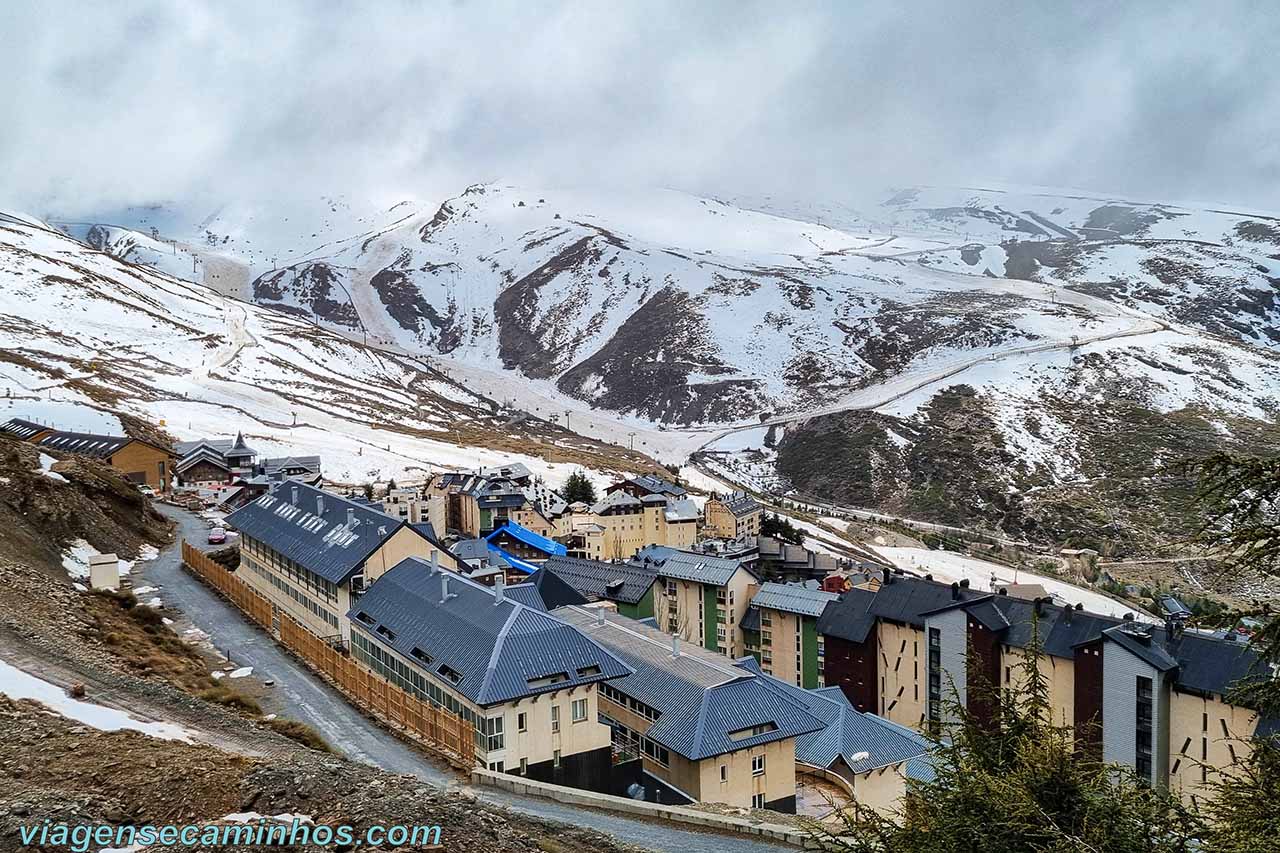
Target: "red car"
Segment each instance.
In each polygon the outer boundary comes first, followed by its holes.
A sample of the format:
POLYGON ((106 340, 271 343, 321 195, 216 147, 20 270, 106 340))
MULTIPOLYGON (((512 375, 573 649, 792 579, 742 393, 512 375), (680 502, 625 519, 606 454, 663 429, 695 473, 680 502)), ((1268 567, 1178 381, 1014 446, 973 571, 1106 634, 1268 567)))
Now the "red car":
POLYGON ((210 529, 208 535, 208 544, 225 544, 227 536, 225 529, 221 527, 215 527, 210 529))

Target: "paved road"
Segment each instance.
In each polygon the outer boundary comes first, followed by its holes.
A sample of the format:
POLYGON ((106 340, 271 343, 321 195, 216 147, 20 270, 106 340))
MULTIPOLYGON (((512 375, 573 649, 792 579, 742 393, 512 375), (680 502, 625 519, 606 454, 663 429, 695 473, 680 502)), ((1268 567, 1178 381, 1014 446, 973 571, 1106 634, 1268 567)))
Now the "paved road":
MULTIPOLYGON (((139 564, 143 582, 161 587, 160 596, 167 606, 180 609, 191 624, 205 632, 220 650, 228 650, 236 664, 254 666, 254 675, 275 681, 274 696, 262 703, 267 709, 307 723, 320 731, 329 743, 352 759, 397 773, 414 775, 433 785, 471 791, 483 801, 540 817, 601 831, 626 842, 668 853, 739 853, 782 853, 796 848, 738 836, 696 832, 668 822, 650 822, 599 811, 575 808, 550 801, 486 788, 473 789, 463 784, 460 777, 377 726, 280 648, 261 630, 240 616, 239 612, 181 568, 180 547, 174 544, 153 561, 139 564)), ((179 524, 178 537, 202 544, 207 532, 204 522, 189 513, 157 503, 158 510, 179 524)))

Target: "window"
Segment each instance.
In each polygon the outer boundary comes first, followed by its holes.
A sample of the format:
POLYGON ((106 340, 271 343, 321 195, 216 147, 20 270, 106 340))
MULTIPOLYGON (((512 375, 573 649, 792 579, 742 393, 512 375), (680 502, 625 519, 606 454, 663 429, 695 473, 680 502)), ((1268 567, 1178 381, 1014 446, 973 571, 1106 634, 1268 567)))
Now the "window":
POLYGON ((561 751, 557 749, 553 753, 553 767, 557 769, 561 768, 561 751))
POLYGON ((763 754, 752 756, 752 776, 762 776, 765 772, 765 755, 763 754))
POLYGON ((764 793, 757 793, 752 795, 752 809, 765 809, 765 797, 764 793))
POLYGON ((585 721, 587 717, 587 699, 580 699, 574 700, 571 707, 572 721, 575 723, 585 721))
POLYGON ((720 774, 720 780, 723 784, 727 782, 727 765, 722 764, 719 768, 720 774))
POLYGON ((519 771, 520 775, 527 775, 528 763, 527 758, 521 757, 519 764, 519 771))
POLYGON ((517 724, 518 732, 522 733, 527 732, 527 713, 523 712, 517 714, 517 724))
POLYGON ((504 748, 504 718, 500 716, 499 717, 485 718, 483 722, 484 726, 484 732, 487 736, 487 740, 486 749, 489 751, 500 750, 504 748))
POLYGON ((560 731, 560 724, 559 705, 552 705, 550 709, 551 729, 552 733, 556 733, 560 731))
POLYGON ((1153 763, 1153 682, 1151 678, 1137 676, 1135 751, 1135 771, 1144 782, 1151 783, 1153 763))
POLYGON ((931 728, 936 732, 941 719, 941 696, 942 692, 941 655, 941 631, 937 628, 928 628, 928 692, 927 696, 928 704, 927 712, 931 728))

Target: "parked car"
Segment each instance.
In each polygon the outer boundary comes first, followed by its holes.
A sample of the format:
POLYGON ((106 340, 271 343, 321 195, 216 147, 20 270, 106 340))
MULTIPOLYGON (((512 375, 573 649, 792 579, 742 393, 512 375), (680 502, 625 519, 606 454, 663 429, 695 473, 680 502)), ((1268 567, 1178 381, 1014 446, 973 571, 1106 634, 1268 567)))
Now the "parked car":
POLYGON ((137 486, 139 492, 149 497, 154 497, 156 493, 154 488, 146 484, 141 484, 137 486))
POLYGON ((208 544, 225 544, 227 536, 226 530, 221 527, 215 527, 210 529, 208 535, 208 544))

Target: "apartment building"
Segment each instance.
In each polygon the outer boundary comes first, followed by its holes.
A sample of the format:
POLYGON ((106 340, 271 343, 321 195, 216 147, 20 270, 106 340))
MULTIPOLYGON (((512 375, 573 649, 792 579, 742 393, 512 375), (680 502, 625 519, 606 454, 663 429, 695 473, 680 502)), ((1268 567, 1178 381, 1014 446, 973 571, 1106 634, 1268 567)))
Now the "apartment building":
POLYGON ((919 728, 946 724, 950 700, 957 702, 980 720, 994 718, 990 692, 976 687, 980 684, 1014 688, 1023 682, 1026 649, 1034 643, 1039 649, 1037 666, 1046 679, 1050 714, 1055 724, 1071 727, 1080 747, 1107 761, 1126 765, 1151 784, 1167 786, 1186 797, 1202 797, 1215 770, 1230 767, 1246 754, 1255 733, 1271 730, 1278 723, 1227 701, 1233 686, 1247 679, 1274 678, 1275 674, 1259 666, 1257 653, 1231 635, 1219 636, 1188 630, 1177 617, 1158 625, 1108 617, 1040 599, 1031 600, 887 574, 877 590, 851 589, 827 606, 817 624, 825 639, 824 671, 828 685, 839 686, 858 710, 877 710, 891 721, 919 728))
POLYGON ((457 562, 447 550, 427 536, 421 527, 415 527, 371 507, 299 482, 286 481, 227 516, 227 526, 241 533, 239 577, 270 601, 276 613, 290 616, 316 635, 344 643, 350 639, 350 623, 343 616, 363 590, 385 571, 410 556, 419 556, 456 571, 457 562))
POLYGON ((600 721, 599 689, 605 681, 629 676, 633 670, 567 621, 516 600, 500 579, 490 588, 411 556, 381 575, 349 609, 352 655, 360 665, 408 692, 473 723, 478 764, 494 771, 527 776, 536 780, 613 794, 611 730, 600 721))
POLYGON ((614 772, 621 778, 631 778, 645 790, 646 799, 668 803, 715 802, 748 808, 765 808, 794 813, 796 808, 796 738, 823 729, 823 722, 767 685, 763 677, 724 658, 599 607, 562 607, 552 612, 625 663, 632 673, 600 686, 599 718, 609 726, 618 761, 614 772))
POLYGON ((739 491, 721 495, 713 494, 706 503, 704 508, 706 535, 728 539, 736 539, 746 536, 755 536, 759 534, 763 515, 763 507, 752 497, 744 492, 739 491))
POLYGON ((619 489, 609 493, 595 505, 571 504, 560 521, 561 538, 566 539, 574 556, 599 560, 618 560, 629 559, 645 546, 656 545, 677 548, 690 548, 697 540, 701 516, 696 505, 689 499, 677 499, 661 494, 647 494, 638 498, 625 490, 619 489))
POLYGON ((930 756, 931 743, 919 733, 871 714, 865 714, 854 709, 839 687, 805 689, 764 674, 754 658, 748 657, 737 662, 738 666, 761 674, 765 686, 804 708, 823 724, 823 728, 796 738, 797 773, 815 775, 827 782, 835 782, 862 805, 887 814, 898 810, 909 779, 930 782, 935 776, 930 756))
POLYGON ((638 553, 635 562, 652 568, 657 575, 654 611, 658 626, 668 633, 676 634, 686 641, 727 656, 740 657, 745 653, 744 637, 739 627, 750 605, 751 598, 759 588, 759 578, 750 570, 737 561, 698 553, 650 545, 638 553))
POLYGON ((764 582, 751 600, 749 607, 740 624, 745 651, 759 661, 762 671, 787 683, 810 689, 824 686, 823 665, 824 641, 817 629, 817 622, 828 603, 837 599, 838 595, 805 585, 764 582))

